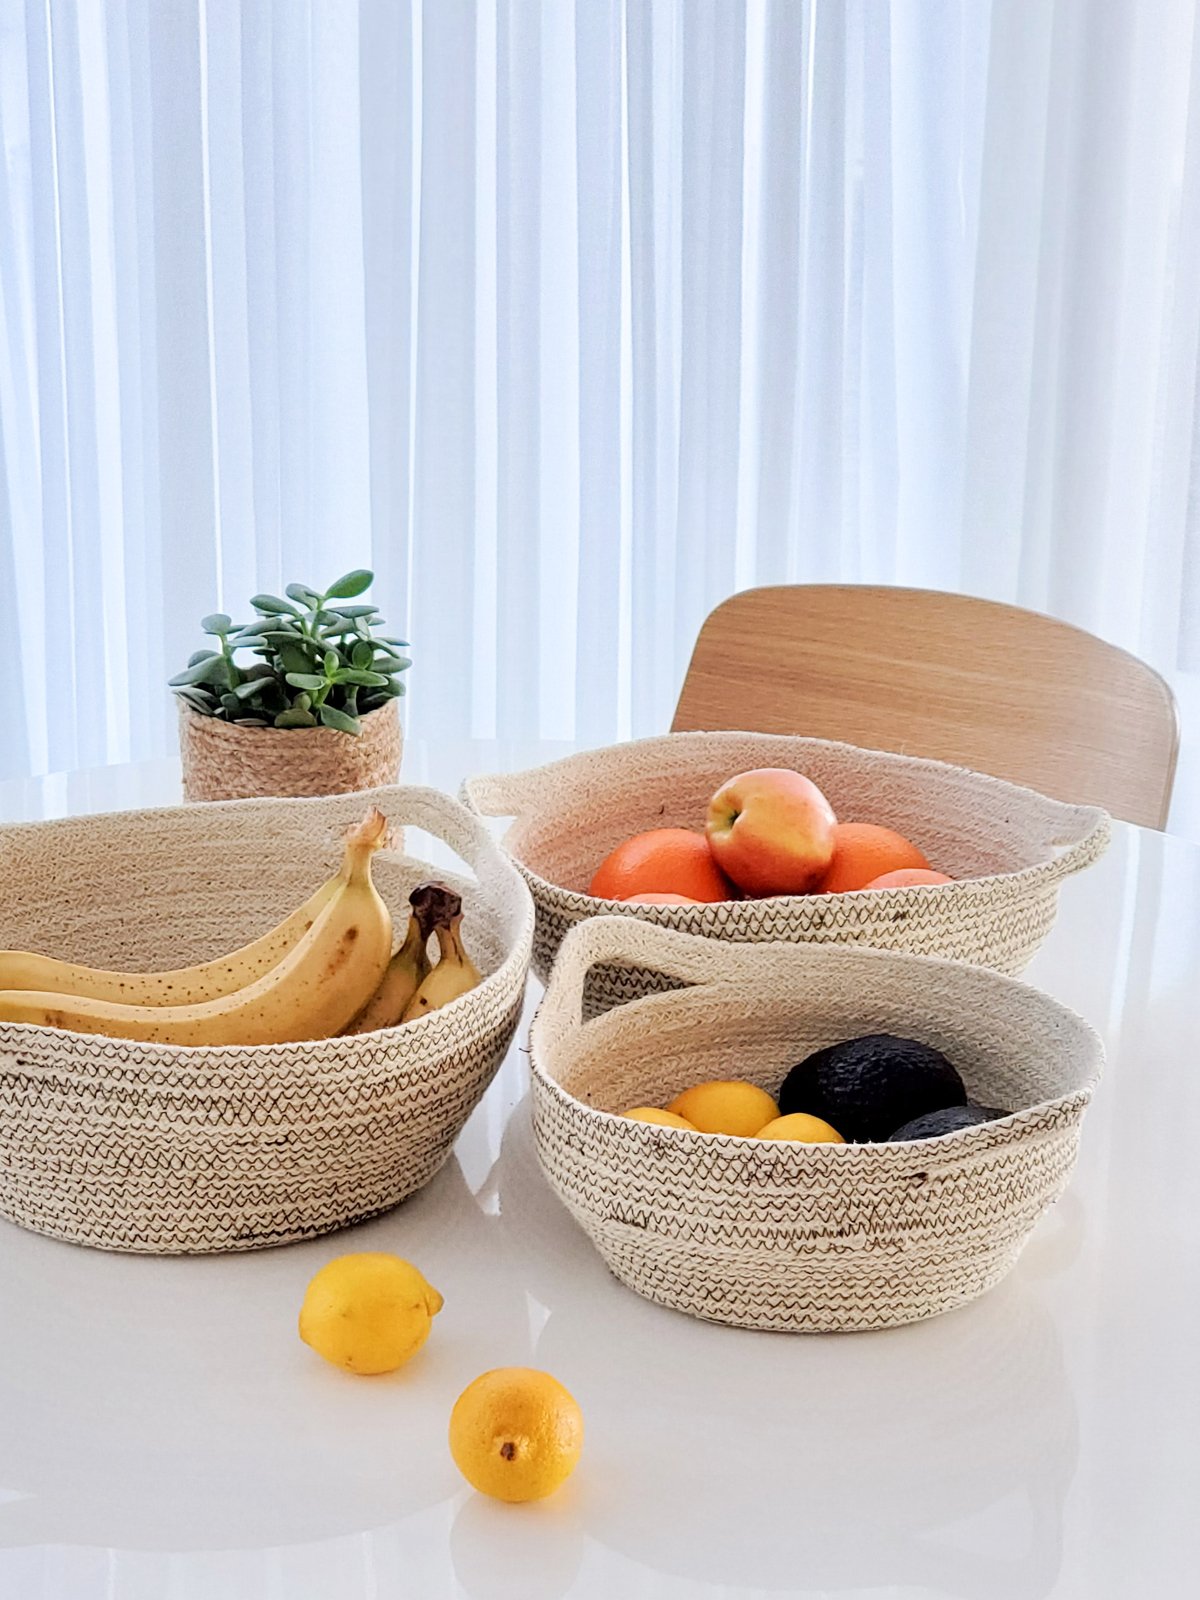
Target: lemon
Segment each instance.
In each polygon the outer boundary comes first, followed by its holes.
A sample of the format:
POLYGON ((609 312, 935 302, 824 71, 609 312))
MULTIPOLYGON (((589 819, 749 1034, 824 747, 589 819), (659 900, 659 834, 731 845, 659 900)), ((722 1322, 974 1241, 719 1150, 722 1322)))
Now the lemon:
POLYGON ((410 1263, 391 1253, 366 1252, 344 1255, 328 1263, 313 1278, 307 1288, 299 1319, 300 1338, 331 1363, 358 1374, 373 1375, 397 1370, 423 1345, 429 1335, 432 1318, 442 1308, 443 1298, 410 1263))
POLYGON ((454 1405, 449 1423, 449 1444, 454 1461, 468 1482, 478 1491, 504 1501, 519 1502, 542 1499, 559 1487, 575 1469, 583 1445, 583 1420, 579 1406, 566 1388, 548 1373, 520 1366, 487 1371, 467 1386, 454 1405))
POLYGON ((698 1131, 752 1137, 769 1122, 779 1117, 779 1109, 772 1097, 759 1087, 744 1081, 718 1080, 699 1084, 682 1092, 670 1104, 668 1110, 688 1120, 698 1131))
POLYGON ((644 1123, 696 1131, 694 1124, 673 1112, 646 1106, 639 1106, 625 1111, 621 1114, 626 1118, 644 1123))
POLYGON ((844 1143, 842 1136, 827 1122, 815 1116, 804 1113, 794 1113, 779 1117, 759 1130, 757 1138, 812 1143, 844 1143))

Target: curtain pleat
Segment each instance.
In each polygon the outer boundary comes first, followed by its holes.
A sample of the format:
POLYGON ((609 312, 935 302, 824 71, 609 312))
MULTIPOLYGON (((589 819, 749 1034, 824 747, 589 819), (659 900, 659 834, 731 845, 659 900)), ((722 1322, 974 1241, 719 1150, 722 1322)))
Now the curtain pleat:
MULTIPOLYGON (((1050 610, 1144 654, 1191 696, 1200 664, 1197 359, 1200 354, 1200 31, 1188 0, 1103 11, 1085 0, 408 0, 17 0, 0 8, 0 576, 21 688, 4 699, 0 773, 16 775, 168 753, 175 734, 164 681, 198 643, 198 618, 215 607, 241 613, 251 592, 371 564, 379 601, 416 656, 406 715, 415 736, 609 740, 666 726, 698 624, 729 591, 755 583, 825 580, 903 582, 961 589, 1050 610)), ((1200 755, 1185 741, 1181 818, 1200 820, 1200 755)))
POLYGON ((738 487, 741 336, 746 17, 720 0, 695 0, 682 8, 680 217, 680 395, 674 624, 671 661, 685 660, 713 596, 734 591, 738 487))
POLYGON ((574 335, 577 347, 578 558, 574 659, 578 738, 595 741, 611 735, 612 721, 605 727, 605 708, 615 708, 619 726, 628 726, 628 696, 619 683, 618 662, 628 574, 623 571, 622 550, 627 528, 622 471, 625 454, 622 419, 625 314, 624 275, 627 229, 623 135, 627 111, 621 0, 575 0, 575 125, 573 133, 575 171, 577 291, 574 335))
POLYGON ((742 347, 757 378, 744 410, 741 455, 755 475, 755 490, 739 519, 749 537, 750 581, 787 582, 791 574, 793 506, 797 502, 799 475, 792 397, 797 393, 800 328, 799 295, 802 188, 796 177, 803 172, 806 53, 806 27, 796 26, 793 0, 768 0, 757 50, 747 55, 747 71, 759 63, 759 94, 747 97, 747 116, 757 115, 757 123, 748 127, 746 145, 757 156, 757 226, 746 234, 751 253, 744 270, 754 289, 753 314, 745 317, 742 347))
MULTIPOLYGON (((201 60, 201 15, 193 0, 150 0, 138 21, 148 47, 149 137, 135 159, 149 163, 152 184, 151 265, 154 291, 151 327, 155 346, 155 413, 152 424, 157 434, 157 499, 153 512, 160 545, 160 595, 147 597, 165 625, 164 652, 169 666, 185 641, 190 652, 197 636, 179 637, 200 596, 220 597, 220 544, 216 530, 217 490, 208 300, 201 60)), ((89 258, 73 254, 65 275, 70 283, 88 283, 89 258)), ((89 731, 80 717, 78 764, 90 765, 89 731)), ((120 557, 111 544, 98 554, 104 561, 120 557)), ((145 684, 142 698, 158 700, 155 684, 145 684)), ((90 663, 75 683, 100 674, 90 663)), ((55 15, 68 15, 75 7, 50 6, 55 15)))
MULTIPOLYGON (((373 130, 370 138, 361 139, 358 182, 367 201, 361 205, 363 265, 363 352, 365 359, 365 397, 370 547, 364 564, 376 571, 378 588, 393 609, 389 620, 404 637, 412 544, 414 390, 416 341, 413 308, 418 280, 420 117, 417 20, 410 9, 387 0, 362 0, 359 21, 358 94, 362 127, 373 130)), ((321 572, 334 560, 335 533, 344 526, 335 509, 329 548, 321 563, 321 572)))
POLYGON ((630 332, 631 523, 629 576, 630 652, 630 731, 641 732, 658 716, 660 728, 666 693, 675 665, 675 579, 679 530, 677 461, 679 452, 681 275, 681 98, 677 83, 683 8, 677 3, 647 6, 634 3, 626 6, 627 148, 629 198, 630 332))
MULTIPOLYGON (((498 7, 496 48, 495 215, 496 299, 497 565, 496 569, 497 667, 505 682, 497 703, 498 728, 505 734, 518 734, 540 718, 542 653, 545 599, 541 581, 544 562, 562 562, 566 540, 560 524, 541 525, 541 476, 548 463, 548 421, 542 407, 543 320, 541 247, 544 175, 551 156, 543 133, 546 109, 542 94, 542 34, 540 9, 515 0, 502 0, 498 7)), ((556 229, 560 220, 546 212, 546 227, 556 229)), ((559 663, 559 672, 569 669, 566 658, 559 663)))
MULTIPOLYGON (((411 634, 421 664, 419 693, 414 671, 410 711, 433 734, 471 732, 472 555, 477 512, 475 473, 476 437, 475 353, 476 186, 495 182, 486 165, 487 136, 481 137, 478 159, 473 86, 476 74, 476 7, 468 0, 447 0, 447 4, 422 7, 419 73, 422 86, 418 217, 413 519, 410 591, 411 634)), ((389 591, 379 595, 393 618, 398 604, 389 591)), ((495 396, 483 401, 486 414, 495 418, 495 396)))

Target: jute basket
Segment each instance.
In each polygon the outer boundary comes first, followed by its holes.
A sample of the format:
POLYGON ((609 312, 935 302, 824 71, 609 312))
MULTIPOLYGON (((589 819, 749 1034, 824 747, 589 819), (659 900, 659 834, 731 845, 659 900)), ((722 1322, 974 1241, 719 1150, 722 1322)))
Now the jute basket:
POLYGON ((395 784, 400 772, 402 733, 395 699, 364 716, 359 736, 324 727, 291 729, 245 727, 199 714, 180 704, 179 725, 184 798, 190 802, 256 797, 318 797, 395 784))
POLYGON ((979 1296, 1009 1272, 1039 1218, 1064 1189, 1075 1162, 1080 1124, 1102 1065, 1101 1041, 1082 1019, 1038 991, 986 968, 868 949, 772 944, 747 949, 607 916, 587 921, 565 939, 532 1031, 534 1139, 547 1179, 621 1281, 651 1300, 708 1320, 776 1331, 843 1331, 890 1327, 935 1315, 979 1296), (830 1043, 882 1030, 918 1038, 946 1052, 981 1103, 1012 1108, 1013 1115, 937 1139, 895 1144, 808 1145, 731 1138, 632 1122, 615 1113, 636 1104, 664 1105, 685 1087, 710 1078, 747 1078, 775 1094, 791 1065, 830 1043), (620 1006, 586 1023, 581 1020, 582 985, 593 962, 634 962, 692 985, 620 1006))
POLYGON ((522 1006, 534 915, 528 891, 480 822, 455 801, 429 788, 393 788, 321 800, 244 801, 36 823, 0 830, 0 869, 9 888, 0 912, 0 947, 37 949, 87 964, 147 970, 195 963, 256 937, 301 902, 339 863, 343 834, 374 802, 395 826, 418 826, 448 842, 475 874, 463 879, 388 850, 375 857, 374 878, 403 933, 409 888, 432 875, 449 882, 464 895, 464 942, 485 977, 473 992, 413 1023, 357 1036, 275 1046, 176 1048, 0 1023, 0 1214, 35 1231, 109 1250, 180 1253, 251 1249, 311 1237, 388 1209, 421 1187, 437 1171, 509 1047, 522 1006))
MULTIPOLYGON (((532 889, 537 911, 533 967, 544 982, 566 930, 587 917, 616 913, 639 921, 739 942, 786 941, 856 944, 950 957, 1016 974, 1027 964, 1053 923, 1062 879, 1095 861, 1109 843, 1109 816, 1096 807, 1064 804, 1015 785, 946 764, 813 739, 738 732, 673 734, 595 750, 519 774, 477 777, 463 784, 464 799, 482 814, 515 818, 503 841, 532 889), (620 841, 644 829, 674 826, 702 829, 708 801, 722 781, 748 768, 794 767, 820 785, 840 819, 882 823, 913 839, 937 867, 958 880, 946 886, 732 901, 699 906, 633 906, 589 896, 586 888, 599 861, 620 841)), ((630 966, 598 969, 588 985, 588 1006, 596 1010, 665 986, 663 980, 630 966)))

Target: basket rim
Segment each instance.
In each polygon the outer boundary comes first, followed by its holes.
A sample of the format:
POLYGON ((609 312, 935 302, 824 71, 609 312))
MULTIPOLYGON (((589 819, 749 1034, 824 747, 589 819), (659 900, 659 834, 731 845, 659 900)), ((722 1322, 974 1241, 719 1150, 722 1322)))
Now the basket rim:
POLYGON ((693 747, 698 750, 749 740, 762 744, 765 752, 803 745, 837 754, 868 757, 889 768, 953 774, 994 792, 998 788, 1025 803, 1033 802, 1046 814, 1077 825, 1067 838, 1051 846, 1056 852, 1017 870, 954 880, 947 884, 842 892, 837 896, 787 894, 744 900, 706 902, 695 906, 650 906, 597 897, 544 878, 517 853, 509 839, 520 813, 500 841, 541 900, 580 905, 587 914, 616 913, 690 931, 705 913, 732 924, 747 906, 777 908, 782 915, 801 905, 897 906, 906 903, 932 907, 991 892, 999 886, 1052 880, 1078 869, 1069 858, 1082 851, 1090 851, 1089 861, 1103 852, 1111 839, 1112 817, 1102 806, 1058 800, 1035 789, 949 762, 815 737, 725 729, 668 733, 578 751, 515 774, 489 774, 466 778, 459 791, 466 806, 485 816, 515 815, 488 804, 487 793, 513 785, 530 784, 581 768, 614 752, 693 747))
MULTIPOLYGON (((112 1071, 121 1064, 107 1058, 111 1049, 126 1058, 124 1065, 161 1073, 165 1083, 204 1092, 196 1078, 209 1079, 216 1090, 232 1070, 246 1088, 258 1081, 277 1085, 281 1071, 306 1073, 309 1077, 345 1075, 346 1069, 364 1066, 359 1058, 367 1047, 378 1051, 381 1037, 391 1036, 398 1047, 401 1036, 399 1029, 378 1029, 358 1034, 272 1044, 181 1045, 133 1040, 24 1023, 0 1023, 0 1052, 22 1052, 33 1069, 58 1070, 44 1055, 58 1039, 82 1046, 99 1062, 98 1070, 112 1071), (252 1075, 245 1069, 260 1065, 252 1075)), ((427 805, 465 812, 467 821, 482 830, 479 819, 452 796, 431 786, 395 784, 334 795, 294 797, 246 797, 43 819, 0 825, 0 846, 8 836, 26 836, 81 824, 99 827, 135 818, 149 828, 165 819, 203 817, 221 813, 260 810, 276 814, 296 808, 352 810, 357 802, 378 803, 381 796, 401 805, 427 805)), ((499 874, 522 907, 518 931, 499 965, 473 989, 435 1011, 404 1024, 404 1035, 417 1043, 448 1017, 460 1017, 472 1001, 502 1002, 512 992, 523 989, 531 957, 536 911, 530 891, 513 861, 483 830, 478 836, 488 858, 487 872, 499 874)), ((381 858, 411 863, 447 875, 419 858, 383 848, 381 858)), ((480 893, 489 894, 484 877, 476 873, 480 893)), ((425 823, 400 821, 398 825, 424 829, 425 823)), ((392 1061, 390 1071, 403 1070, 403 1061, 392 1061)))

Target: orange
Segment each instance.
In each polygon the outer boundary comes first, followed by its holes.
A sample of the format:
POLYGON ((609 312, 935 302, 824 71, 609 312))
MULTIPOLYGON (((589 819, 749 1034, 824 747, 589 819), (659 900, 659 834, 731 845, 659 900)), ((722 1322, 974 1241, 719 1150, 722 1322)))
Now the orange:
POLYGON ((475 1379, 458 1398, 452 1410, 449 1427, 449 1445, 456 1465, 473 1488, 502 1501, 521 1502, 545 1498, 568 1478, 578 1462, 583 1444, 583 1421, 580 1409, 570 1392, 550 1374, 532 1369, 512 1367, 493 1370, 475 1379))
POLYGON ((954 881, 947 875, 930 869, 906 868, 885 873, 863 886, 869 889, 880 889, 945 884, 954 881))
POLYGON ((689 896, 675 893, 661 892, 653 892, 628 895, 622 903, 629 904, 658 905, 694 905, 703 903, 689 896))
POLYGON ((704 903, 734 898, 733 888, 715 863, 704 834, 680 828, 664 828, 637 834, 617 846, 601 863, 591 881, 588 893, 599 898, 624 900, 636 894, 679 894, 704 903))
POLYGON ((902 869, 913 868, 930 869, 930 863, 916 845, 894 830, 873 823, 836 823, 834 830, 834 854, 829 868, 819 885, 819 892, 830 893, 848 892, 866 887, 881 875, 902 869))

